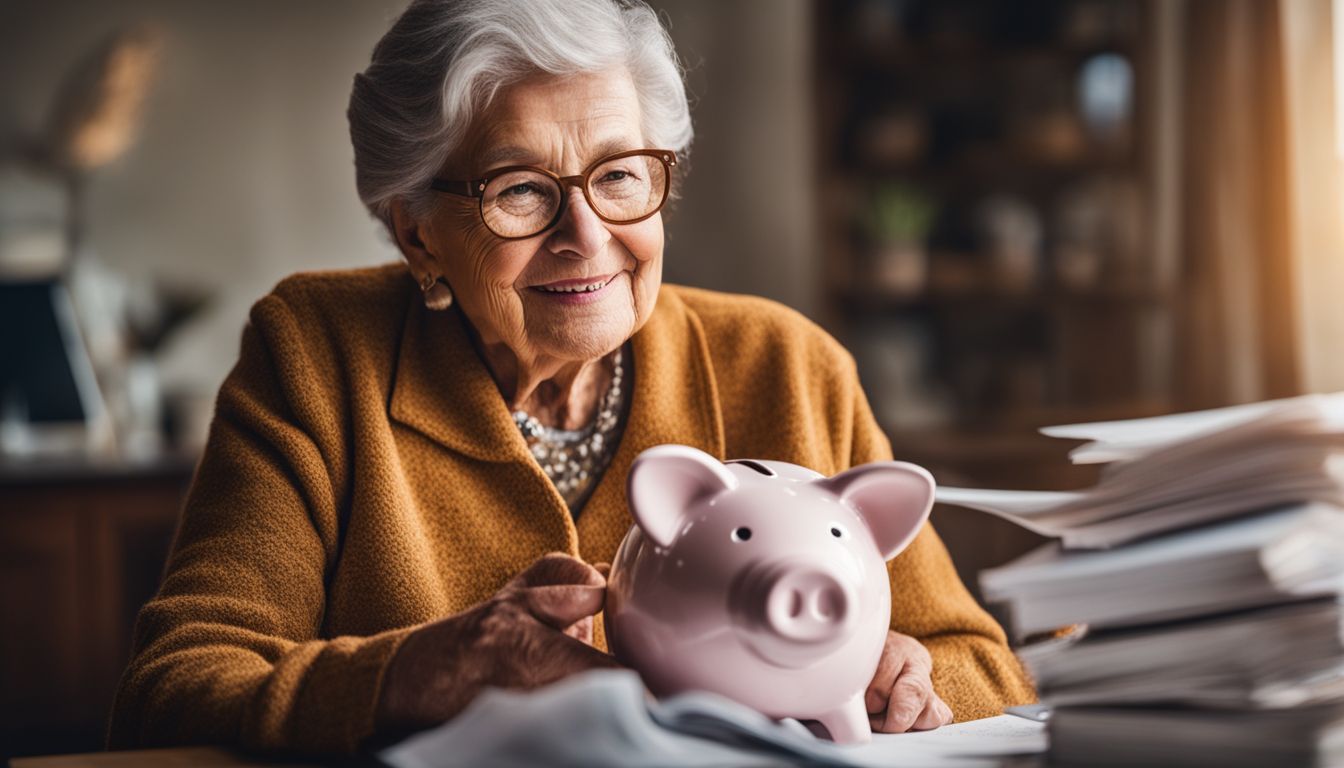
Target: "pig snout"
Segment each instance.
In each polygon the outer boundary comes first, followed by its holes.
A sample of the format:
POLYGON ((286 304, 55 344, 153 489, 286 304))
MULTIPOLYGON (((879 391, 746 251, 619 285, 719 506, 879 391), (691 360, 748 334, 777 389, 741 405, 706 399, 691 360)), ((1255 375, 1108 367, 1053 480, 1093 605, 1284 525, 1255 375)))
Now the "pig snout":
POLYGON ((787 569, 774 579, 765 602, 765 616, 767 625, 776 632, 791 640, 804 643, 822 642, 838 634, 843 635, 847 625, 846 619, 853 611, 852 590, 848 591, 838 579, 819 570, 802 570, 787 569))
POLYGON ((824 566, 800 561, 777 561, 751 566, 737 579, 729 594, 730 609, 739 628, 745 632, 747 643, 768 660, 780 666, 793 667, 807 665, 844 643, 855 631, 859 611, 857 590, 845 580, 824 566))

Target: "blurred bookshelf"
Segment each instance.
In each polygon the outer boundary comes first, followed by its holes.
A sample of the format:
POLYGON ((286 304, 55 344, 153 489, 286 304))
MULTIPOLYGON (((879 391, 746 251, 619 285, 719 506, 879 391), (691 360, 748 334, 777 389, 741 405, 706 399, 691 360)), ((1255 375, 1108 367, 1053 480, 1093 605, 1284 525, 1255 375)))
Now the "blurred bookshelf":
POLYGON ((1035 429, 1048 424, 1154 415, 1173 408, 1179 271, 1164 212, 1172 184, 1159 170, 1170 163, 1160 97, 1166 59, 1152 30, 1164 20, 1157 0, 836 0, 816 5, 817 151, 825 322, 856 356, 871 403, 899 458, 924 463, 946 484, 1049 488, 1076 487, 1094 479, 1094 469, 1067 467, 1068 445, 1038 436, 1035 429))

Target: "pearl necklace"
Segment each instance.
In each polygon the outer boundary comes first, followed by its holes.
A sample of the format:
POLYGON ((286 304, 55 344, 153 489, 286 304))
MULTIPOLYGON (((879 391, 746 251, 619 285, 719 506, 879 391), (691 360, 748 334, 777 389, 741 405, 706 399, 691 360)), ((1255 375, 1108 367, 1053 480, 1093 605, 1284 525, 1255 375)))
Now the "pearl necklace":
POLYGON ((623 397, 623 360, 621 350, 617 349, 612 358, 613 371, 610 386, 601 398, 595 420, 582 430, 565 430, 547 427, 521 409, 514 412, 513 417, 534 457, 572 510, 585 498, 593 483, 609 462, 616 443, 613 437, 619 422, 623 397))

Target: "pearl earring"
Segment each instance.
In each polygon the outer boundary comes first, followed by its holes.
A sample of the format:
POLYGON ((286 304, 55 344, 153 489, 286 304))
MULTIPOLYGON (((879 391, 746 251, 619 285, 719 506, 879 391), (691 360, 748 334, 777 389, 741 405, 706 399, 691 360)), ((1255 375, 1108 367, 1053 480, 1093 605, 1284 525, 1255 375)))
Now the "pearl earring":
POLYGON ((424 296, 425 306, 431 310, 440 311, 450 308, 454 300, 454 296, 450 287, 442 277, 427 274, 420 282, 420 287, 424 296))

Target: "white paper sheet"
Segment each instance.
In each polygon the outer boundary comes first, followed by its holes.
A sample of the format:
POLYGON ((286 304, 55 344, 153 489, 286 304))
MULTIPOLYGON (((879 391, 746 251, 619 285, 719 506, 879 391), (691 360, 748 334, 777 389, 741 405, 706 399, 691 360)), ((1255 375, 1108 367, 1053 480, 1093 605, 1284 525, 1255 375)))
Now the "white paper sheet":
POLYGON ((530 694, 488 690, 452 722, 410 738, 378 755, 392 768, 445 768, 449 766, 529 766, 533 765, 618 766, 730 766, 799 764, 882 768, 992 768, 1009 756, 1044 752, 1045 724, 1007 715, 919 733, 876 736, 870 744, 841 746, 815 737, 795 721, 776 722, 744 706, 711 694, 691 693, 656 702, 646 697, 638 676, 629 671, 598 671, 576 676, 530 694))
POLYGON ((916 747, 934 750, 951 755, 974 756, 995 756, 1043 753, 1047 748, 1045 723, 1010 715, 1000 716, 950 725, 930 731, 895 734, 875 734, 871 749, 875 752, 898 754, 900 750, 916 747))
POLYGON ((1249 424, 1272 415, 1316 420, 1322 430, 1337 430, 1344 426, 1344 392, 1326 395, 1309 395, 1208 410, 1129 420, 1061 425, 1042 428, 1040 433, 1053 437, 1093 441, 1072 451, 1070 456, 1075 464, 1102 463, 1130 459, 1161 446, 1249 424))

